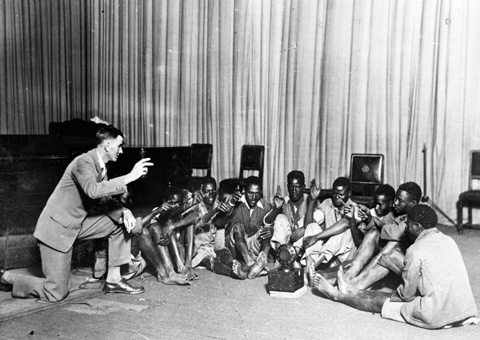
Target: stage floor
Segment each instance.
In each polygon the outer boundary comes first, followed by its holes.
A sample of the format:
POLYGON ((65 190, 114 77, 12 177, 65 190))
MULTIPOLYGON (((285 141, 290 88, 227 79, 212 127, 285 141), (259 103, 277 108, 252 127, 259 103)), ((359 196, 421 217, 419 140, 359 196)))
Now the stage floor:
MULTIPOLYGON (((104 295, 99 286, 85 290, 77 290, 79 284, 89 276, 88 272, 77 272, 73 276, 73 292, 65 302, 54 304, 28 300, 12 299, 9 293, 0 292, 0 321, 0 339, 24 339, 28 338, 43 339, 63 338, 70 339, 387 339, 391 340, 398 339, 480 339, 480 325, 444 330, 429 331, 404 324, 382 319, 379 315, 358 311, 347 306, 324 299, 316 291, 309 288, 304 295, 296 299, 272 297, 267 293, 267 277, 241 281, 214 274, 206 270, 198 270, 200 278, 189 286, 167 286, 157 282, 151 274, 145 273, 143 284, 147 292, 136 296, 117 295, 104 295)), ((440 230, 454 238, 464 256, 477 306, 480 306, 480 230, 467 229, 463 235, 459 235, 453 226, 439 226, 440 230)))

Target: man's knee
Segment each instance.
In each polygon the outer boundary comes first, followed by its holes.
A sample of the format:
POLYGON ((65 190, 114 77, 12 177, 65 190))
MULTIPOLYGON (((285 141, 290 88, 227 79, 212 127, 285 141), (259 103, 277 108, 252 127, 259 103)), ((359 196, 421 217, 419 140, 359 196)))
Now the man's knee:
POLYGON ((372 228, 365 234, 363 242, 377 242, 380 236, 380 231, 376 228, 372 228))
POLYGON ((289 222, 288 217, 284 214, 280 214, 276 216, 274 223, 274 228, 278 229, 279 228, 286 228, 289 226, 289 222))

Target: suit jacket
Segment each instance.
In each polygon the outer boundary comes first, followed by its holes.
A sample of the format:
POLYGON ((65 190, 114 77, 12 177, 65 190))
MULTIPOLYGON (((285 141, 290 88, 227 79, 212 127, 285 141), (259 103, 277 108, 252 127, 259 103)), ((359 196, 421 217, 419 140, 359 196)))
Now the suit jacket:
POLYGON ((69 251, 77 237, 84 221, 94 201, 100 198, 124 193, 127 189, 124 183, 124 179, 120 177, 110 180, 105 177, 102 181, 102 171, 95 148, 77 157, 69 164, 60 180, 46 204, 38 220, 34 234, 37 239, 49 246, 59 251, 64 252, 69 251))

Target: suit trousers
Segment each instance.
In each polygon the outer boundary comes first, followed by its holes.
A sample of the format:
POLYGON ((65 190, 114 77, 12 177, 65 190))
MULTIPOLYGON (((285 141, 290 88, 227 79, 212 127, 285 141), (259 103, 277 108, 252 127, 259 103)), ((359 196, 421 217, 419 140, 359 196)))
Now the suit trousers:
MULTIPOLYGON (((66 252, 60 252, 39 241, 42 264, 42 268, 45 278, 40 278, 28 275, 20 274, 15 274, 12 293, 12 297, 31 298, 37 298, 51 302, 60 301, 67 297, 70 287, 70 281, 71 263, 73 246, 66 252)), ((127 235, 122 225, 115 223, 106 215, 86 216, 76 240, 85 240, 108 237, 109 245, 109 261, 108 265, 113 267, 122 265, 130 262, 130 252, 131 244, 130 235, 127 235)))

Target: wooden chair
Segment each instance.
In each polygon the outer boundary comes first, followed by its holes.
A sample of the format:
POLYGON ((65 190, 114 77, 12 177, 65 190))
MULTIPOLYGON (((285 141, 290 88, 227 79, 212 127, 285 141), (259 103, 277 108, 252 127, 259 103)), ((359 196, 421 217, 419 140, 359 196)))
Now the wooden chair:
POLYGON ((244 187, 245 173, 247 171, 256 171, 262 183, 263 183, 264 162, 265 152, 265 147, 262 145, 243 145, 242 147, 239 176, 238 178, 228 178, 221 181, 219 186, 221 194, 228 193, 232 194, 237 186, 244 187))
POLYGON ((352 201, 368 206, 372 205, 374 192, 379 185, 384 183, 384 155, 380 154, 359 154, 355 153, 351 155, 350 170, 350 181, 352 185, 352 201))
POLYGON ((190 179, 190 190, 193 191, 199 190, 201 186, 203 178, 211 176, 211 169, 213 150, 213 144, 191 144, 191 163, 192 175, 190 179), (193 171, 203 171, 204 176, 198 176, 194 175, 193 171))
POLYGON ((457 204, 457 231, 462 235, 464 227, 473 227, 472 226, 472 208, 480 208, 480 150, 472 150, 470 153, 470 162, 469 185, 468 191, 462 192, 459 196, 457 204), (463 221, 463 210, 464 206, 468 208, 468 223, 464 226, 463 221))

